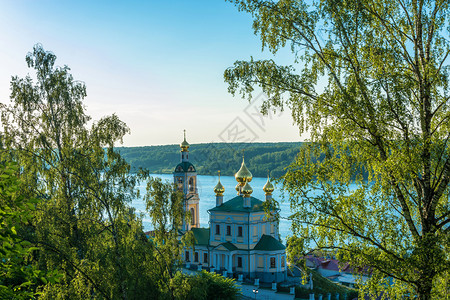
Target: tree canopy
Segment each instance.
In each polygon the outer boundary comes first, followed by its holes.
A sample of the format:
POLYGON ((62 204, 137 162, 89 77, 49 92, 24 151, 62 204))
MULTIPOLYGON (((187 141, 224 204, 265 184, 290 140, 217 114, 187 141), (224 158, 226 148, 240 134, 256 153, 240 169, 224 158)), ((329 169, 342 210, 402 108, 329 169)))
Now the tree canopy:
POLYGON ((26 198, 20 191, 20 180, 17 176, 19 168, 16 164, 10 161, 4 160, 0 163, 0 270, 0 298, 5 299, 28 299, 33 298, 38 287, 50 281, 54 283, 58 281, 58 274, 54 271, 47 273, 35 267, 29 258, 38 248, 32 246, 30 242, 22 238, 20 232, 24 230, 33 217, 34 212, 38 201, 36 198, 26 198))
MULTIPOLYGON (((186 299, 191 291, 199 299, 211 299, 211 288, 219 289, 224 298, 235 298, 238 292, 233 280, 224 280, 210 275, 186 276, 179 271, 182 247, 178 240, 178 229, 186 216, 183 207, 183 197, 176 192, 172 184, 149 178, 148 172, 130 173, 130 166, 114 148, 130 130, 115 114, 91 123, 82 101, 87 94, 84 83, 74 80, 68 67, 55 67, 56 56, 37 44, 26 57, 27 65, 35 72, 23 78, 14 76, 11 81, 11 104, 0 106, 3 129, 0 140, 0 297, 8 299, 28 299, 36 297, 43 299, 186 299), (139 196, 135 185, 140 181, 148 181, 148 189, 145 196, 151 220, 155 226, 154 237, 150 240, 143 232, 142 217, 130 206, 130 202, 139 196)), ((183 242, 193 235, 186 235, 183 242)))
MULTIPOLYGON (((285 168, 294 161, 302 143, 290 143, 217 143, 199 144, 191 145, 190 151, 190 160, 195 166, 199 175, 213 175, 217 174, 217 170, 221 170, 221 173, 226 176, 233 176, 242 158, 242 149, 245 149, 245 156, 247 164, 251 167, 253 175, 259 177, 266 177, 269 169, 272 177, 279 177, 285 174, 285 168)), ((148 170, 152 173, 172 173, 174 166, 179 163, 180 157, 179 153, 180 149, 178 145, 163 145, 161 146, 131 147, 121 147, 117 149, 124 158, 132 166, 132 171, 136 172, 140 167, 148 170)))
POLYGON ((129 175, 129 166, 114 150, 114 146, 129 130, 114 114, 88 125, 90 118, 86 113, 82 100, 86 95, 85 84, 74 80, 67 67, 54 67, 56 56, 44 50, 41 45, 36 45, 26 58, 27 65, 35 71, 34 77, 29 75, 24 78, 13 77, 11 83, 11 105, 2 105, 2 122, 4 130, 2 137, 3 151, 20 166, 20 190, 23 197, 39 199, 33 218, 23 233, 23 238, 43 250, 35 253, 32 262, 39 270, 46 271, 60 270, 61 280, 57 283, 44 285, 39 293, 41 298, 60 298, 81 299, 92 298, 137 298, 147 288, 151 288, 155 275, 152 266, 152 249, 143 232, 141 222, 128 204, 136 195, 135 189, 136 177, 129 175))
POLYGON ((360 292, 371 295, 395 298, 415 294, 421 299, 437 298, 442 289, 438 286, 447 279, 449 268, 449 198, 450 162, 448 143, 450 136, 449 84, 449 2, 444 0, 348 0, 295 1, 233 0, 239 10, 252 14, 255 33, 260 35, 263 47, 275 53, 283 47, 290 47, 292 54, 292 65, 279 65, 273 60, 258 60, 238 61, 223 74, 231 92, 250 97, 256 86, 261 88, 268 96, 260 111, 289 108, 300 130, 311 132, 311 143, 303 148, 283 179, 284 188, 291 201, 294 237, 302 241, 292 242, 291 255, 298 254, 302 245, 335 251, 338 257, 354 266, 371 270, 372 277, 360 292), (349 184, 354 178, 359 188, 349 190, 349 184), (325 159, 318 161, 310 158, 321 154, 325 159), (368 181, 361 175, 363 170, 368 173, 368 181))

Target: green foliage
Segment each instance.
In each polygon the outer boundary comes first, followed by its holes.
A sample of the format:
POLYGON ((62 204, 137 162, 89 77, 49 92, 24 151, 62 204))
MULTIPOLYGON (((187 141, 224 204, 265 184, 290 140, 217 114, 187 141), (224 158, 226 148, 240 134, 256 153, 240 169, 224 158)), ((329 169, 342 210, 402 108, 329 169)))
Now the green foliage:
POLYGON ((45 284, 49 280, 55 282, 57 277, 46 274, 40 270, 31 265, 29 258, 38 248, 31 246, 31 243, 21 238, 18 232, 22 230, 32 219, 37 199, 27 198, 20 194, 20 184, 17 176, 19 168, 15 163, 2 161, 0 164, 0 298, 5 299, 29 299, 34 297, 37 286, 45 284))
MULTIPOLYGON (((335 294, 340 294, 340 299, 345 299, 345 295, 347 295, 347 299, 352 299, 357 298, 359 292, 355 289, 349 288, 338 284, 322 276, 315 270, 307 269, 307 274, 312 274, 313 286, 313 290, 307 288, 296 286, 296 297, 305 298, 309 298, 309 294, 313 292, 316 296, 322 294, 325 299, 327 294, 331 293, 333 299, 335 294)), ((309 275, 306 276, 309 278, 309 275)))
POLYGON ((239 299, 240 291, 236 284, 234 279, 227 278, 220 275, 216 273, 211 273, 203 270, 202 272, 196 275, 189 278, 190 289, 185 299, 190 299, 194 300, 198 299, 209 300, 222 299, 220 300, 231 299, 239 299))
POLYGON ((136 195, 136 177, 129 174, 130 167, 114 149, 114 145, 130 130, 114 114, 88 125, 90 117, 86 115, 82 101, 86 94, 85 85, 74 80, 67 67, 54 67, 56 57, 53 53, 45 51, 39 44, 25 57, 29 67, 35 70, 35 80, 28 76, 24 78, 13 77, 11 83, 11 105, 2 105, 3 143, 9 154, 20 166, 20 193, 22 197, 40 199, 33 213, 33 218, 21 234, 34 245, 43 249, 32 256, 33 264, 43 271, 61 270, 61 281, 41 286, 41 299, 84 299, 89 298, 108 299, 143 298, 149 289, 154 289, 153 297, 158 298, 156 282, 159 274, 154 271, 153 247, 143 234, 141 221, 128 204, 136 195))
POLYGON ((185 283, 183 278, 176 272, 181 266, 181 256, 184 247, 193 245, 194 239, 193 233, 189 231, 182 236, 180 242, 178 239, 183 222, 187 217, 184 211, 184 197, 182 193, 176 189, 174 185, 168 182, 164 182, 159 178, 150 178, 147 183, 147 191, 143 198, 146 203, 146 208, 151 220, 154 229, 152 232, 152 242, 156 251, 154 256, 155 260, 155 267, 160 275, 158 284, 163 293, 170 296, 172 298, 177 296, 185 283))
MULTIPOLYGON (((242 160, 242 149, 245 149, 245 156, 246 162, 251 168, 253 175, 259 177, 265 177, 270 169, 271 176, 275 177, 279 177, 285 174, 285 167, 294 161, 302 143, 246 143, 238 144, 212 143, 210 144, 200 144, 192 145, 190 149, 190 159, 196 167, 198 173, 204 175, 217 175, 217 170, 221 170, 221 174, 227 176, 233 176, 237 170, 236 167, 242 160)), ((140 168, 148 169, 152 173, 173 173, 173 168, 168 166, 174 166, 179 162, 180 158, 179 153, 180 149, 178 145, 166 145, 162 146, 132 147, 122 147, 117 149, 120 153, 132 167, 132 170, 136 171, 140 168)))
POLYGON ((152 231, 151 240, 155 250, 154 256, 155 262, 154 267, 160 276, 157 283, 161 293, 160 297, 174 299, 236 299, 239 291, 233 280, 214 273, 203 271, 195 276, 186 276, 180 272, 182 252, 186 247, 192 247, 194 244, 194 237, 191 230, 181 235, 180 230, 182 226, 183 222, 189 222, 189 218, 184 211, 184 197, 182 193, 176 189, 172 183, 168 182, 164 182, 159 178, 150 178, 147 183, 147 191, 144 197, 146 204, 147 211, 151 219, 154 230, 152 231))
POLYGON ((297 245, 334 251, 339 260, 348 262, 354 267, 370 267, 372 278, 360 292, 395 299, 415 295, 420 299, 430 299, 431 295, 444 288, 440 281, 450 268, 449 253, 450 213, 449 208, 450 158, 448 143, 450 137, 449 76, 449 1, 358 0, 342 1, 297 1, 233 0, 239 9, 252 14, 254 31, 261 36, 262 45, 274 53, 289 45, 293 55, 293 66, 279 66, 272 60, 238 61, 223 74, 231 92, 250 97, 256 85, 267 94, 268 99, 261 107, 262 112, 288 107, 301 132, 308 130, 312 141, 301 149, 300 153, 283 178, 284 189, 289 196, 294 213, 292 217, 294 234, 303 241, 297 245), (358 185, 357 189, 348 188, 353 181, 358 185), (363 172, 367 172, 368 181, 364 180, 363 172), (320 161, 313 157, 324 157, 320 161))

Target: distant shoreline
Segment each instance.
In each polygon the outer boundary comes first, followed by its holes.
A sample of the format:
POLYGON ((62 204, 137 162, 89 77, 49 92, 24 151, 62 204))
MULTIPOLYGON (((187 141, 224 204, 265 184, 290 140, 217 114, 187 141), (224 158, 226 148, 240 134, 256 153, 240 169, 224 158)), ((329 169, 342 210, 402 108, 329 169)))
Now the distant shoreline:
MULTIPOLYGON (((189 149, 189 158, 196 168, 197 174, 213 176, 220 170, 222 175, 227 176, 234 176, 234 173, 239 169, 242 159, 243 151, 245 148, 245 162, 255 177, 266 177, 270 170, 270 177, 279 177, 285 174, 285 168, 289 166, 295 159, 304 142, 283 142, 279 143, 216 143, 192 144, 189 149)), ((116 148, 128 163, 130 163, 132 172, 136 172, 141 168, 147 169, 150 173, 161 174, 172 174, 174 167, 180 162, 180 150, 179 145, 162 145, 158 146, 120 147, 116 148)))

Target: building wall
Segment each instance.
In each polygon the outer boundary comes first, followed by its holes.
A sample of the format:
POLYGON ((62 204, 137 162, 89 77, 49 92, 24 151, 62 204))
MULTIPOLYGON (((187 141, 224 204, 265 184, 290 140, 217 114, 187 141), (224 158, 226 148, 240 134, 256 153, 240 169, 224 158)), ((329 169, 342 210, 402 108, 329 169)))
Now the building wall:
POLYGON ((279 240, 278 226, 276 222, 271 222, 266 219, 265 212, 260 212, 250 213, 250 217, 247 213, 231 212, 220 212, 210 211, 210 241, 211 245, 215 246, 228 241, 234 244, 241 249, 251 249, 256 245, 263 234, 270 235, 279 240), (243 233, 242 237, 238 237, 238 228, 240 225, 243 229, 243 233), (216 235, 216 225, 220 225, 220 234, 216 235), (227 236, 227 226, 231 226, 231 235, 227 236))

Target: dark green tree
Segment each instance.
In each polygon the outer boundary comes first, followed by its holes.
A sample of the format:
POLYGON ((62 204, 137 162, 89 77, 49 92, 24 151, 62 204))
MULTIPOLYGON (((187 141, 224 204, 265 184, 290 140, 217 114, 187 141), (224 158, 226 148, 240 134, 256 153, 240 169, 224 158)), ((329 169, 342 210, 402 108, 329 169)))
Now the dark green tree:
MULTIPOLYGON (((450 266, 449 255, 450 212, 449 207, 450 160, 448 143, 450 136, 449 85, 449 2, 445 0, 331 0, 311 1, 283 0, 277 1, 255 0, 235 0, 238 9, 250 13, 254 19, 253 28, 261 38, 263 47, 275 53, 283 47, 290 47, 293 55, 293 65, 285 66, 276 64, 274 60, 260 60, 238 61, 223 74, 231 92, 250 97, 255 87, 260 87, 269 97, 261 107, 262 113, 272 109, 289 108, 301 131, 309 130, 312 142, 302 149, 295 163, 291 165, 282 181, 291 203, 294 235, 302 241, 292 241, 291 245, 304 245, 334 251, 341 260, 350 262, 355 268, 364 267, 371 270, 371 280, 361 289, 362 293, 394 298, 416 295, 420 299, 431 299, 439 290, 450 266), (368 181, 363 179, 362 172, 367 172, 368 181), (313 157, 324 157, 320 161, 313 157)), ((302 248, 290 247, 292 255, 302 248)))
POLYGON ((144 291, 154 289, 153 297, 157 298, 157 288, 153 283, 157 275, 153 270, 153 249, 143 234, 141 221, 128 204, 136 195, 136 177, 129 175, 129 166, 114 149, 114 145, 130 130, 113 114, 89 125, 90 118, 86 113, 82 100, 86 95, 85 84, 74 80, 67 67, 54 67, 56 56, 44 50, 41 45, 36 45, 26 57, 27 65, 35 71, 33 78, 29 75, 24 78, 13 77, 11 83, 11 105, 2 105, 3 145, 20 167, 21 193, 26 196, 33 195, 39 199, 32 223, 24 238, 42 249, 34 257, 36 267, 41 270, 61 270, 62 277, 59 283, 46 285, 42 290, 41 298, 85 299, 89 298, 122 299, 139 298, 144 291))
POLYGON ((204 270, 202 272, 194 276, 191 276, 188 280, 190 287, 186 296, 185 299, 194 300, 200 299, 209 300, 225 300, 240 299, 240 289, 236 284, 234 279, 224 277, 220 274, 208 272, 204 270))

